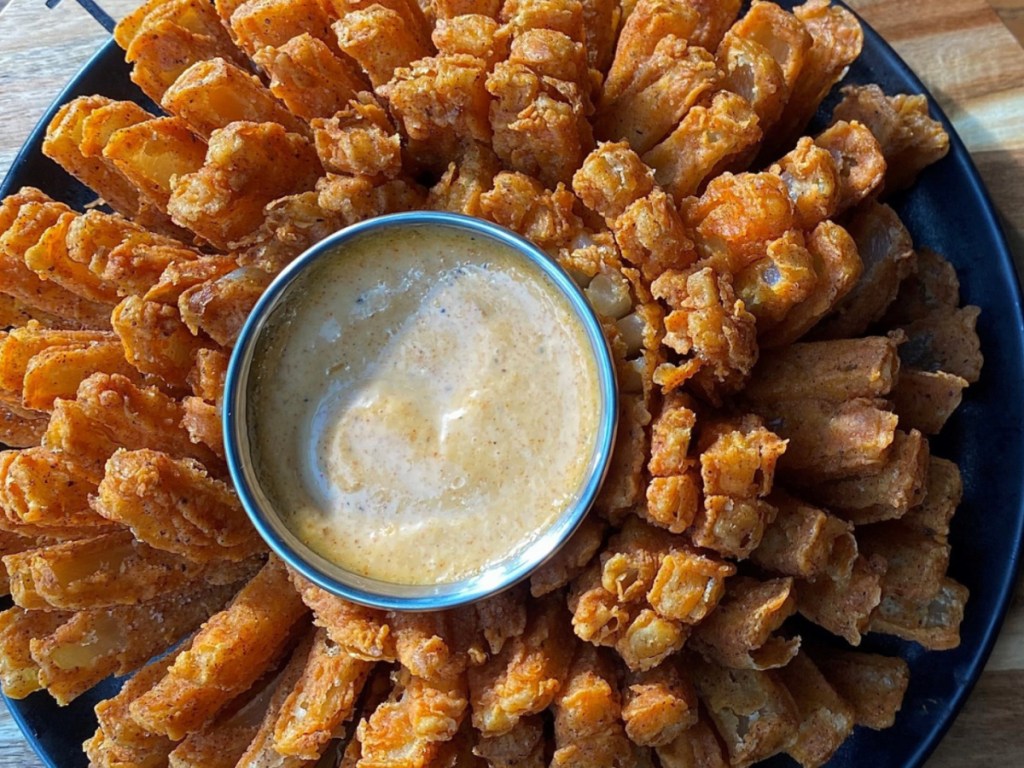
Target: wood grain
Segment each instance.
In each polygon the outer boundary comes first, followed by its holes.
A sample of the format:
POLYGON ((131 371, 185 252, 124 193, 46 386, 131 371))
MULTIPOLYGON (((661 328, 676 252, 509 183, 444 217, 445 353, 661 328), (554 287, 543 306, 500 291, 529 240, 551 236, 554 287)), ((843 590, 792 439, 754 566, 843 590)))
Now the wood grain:
MULTIPOLYGON (((1024 273, 1024 103, 1024 52, 1013 35, 1024 40, 1024 0, 947 0, 848 0, 850 4, 886 37, 923 80, 952 119, 973 156, 1005 222, 1019 270, 1024 273)), ((5 174, 18 148, 59 90, 108 35, 71 0, 52 11, 45 11, 42 0, 0 0, 0 33, 0 176, 5 174)), ((967 766, 1013 766, 1022 765, 1019 728, 1024 716, 1024 584, 1020 584, 992 658, 960 716, 926 768, 963 768, 967 766)), ((6 711, 0 707, 0 766, 41 767, 6 711)), ((105 10, 117 19, 135 5, 136 0, 100 0, 105 10)))
POLYGON ((994 0, 991 4, 1003 22, 1011 32, 1020 42, 1024 43, 1024 0, 994 0))

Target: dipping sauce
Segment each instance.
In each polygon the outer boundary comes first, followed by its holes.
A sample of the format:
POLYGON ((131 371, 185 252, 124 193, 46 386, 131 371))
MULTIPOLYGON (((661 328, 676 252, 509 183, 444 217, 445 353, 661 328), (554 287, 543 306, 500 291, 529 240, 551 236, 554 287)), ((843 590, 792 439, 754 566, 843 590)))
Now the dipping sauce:
POLYGON ((366 233, 320 259, 294 282, 260 338, 247 403, 253 458, 262 488, 288 528, 316 553, 347 570, 390 583, 423 585, 444 584, 467 578, 521 551, 544 532, 579 496, 587 479, 597 442, 600 400, 598 368, 584 327, 567 299, 538 267, 508 246, 466 231, 446 227, 405 226, 366 233))

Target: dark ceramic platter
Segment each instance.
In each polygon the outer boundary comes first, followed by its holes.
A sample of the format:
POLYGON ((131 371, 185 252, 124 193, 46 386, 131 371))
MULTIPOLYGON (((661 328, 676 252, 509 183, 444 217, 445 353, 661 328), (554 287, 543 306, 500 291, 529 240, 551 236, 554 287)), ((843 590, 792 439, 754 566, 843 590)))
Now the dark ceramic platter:
MULTIPOLYGON (((905 657, 911 667, 911 684, 894 728, 879 732, 858 728, 829 765, 833 768, 914 768, 921 765, 950 725, 984 666, 1007 608, 1017 572, 1024 529, 1024 401, 1019 395, 1024 376, 1024 333, 1020 293, 1011 258, 990 201, 966 149, 933 100, 931 112, 943 121, 952 138, 950 155, 924 173, 912 192, 891 201, 919 245, 931 247, 951 260, 960 275, 963 302, 982 307, 978 330, 986 360, 980 382, 968 389, 964 403, 932 446, 934 454, 956 460, 963 474, 966 495, 952 525, 951 575, 971 589, 958 650, 927 654, 919 646, 885 637, 868 636, 862 648, 905 657)), ((95 196, 40 153, 45 126, 60 105, 77 96, 97 93, 150 105, 129 80, 122 53, 111 40, 87 63, 56 101, 27 142, 0 188, 0 198, 27 184, 80 208, 95 196)), ((117 691, 120 681, 108 680, 62 710, 42 691, 22 701, 7 701, 17 722, 45 763, 53 768, 86 768, 80 744, 95 731, 93 704, 117 691)), ((879 83, 887 93, 927 93, 923 85, 890 47, 865 24, 865 50, 845 82, 879 83)), ((765 765, 779 768, 795 764, 787 758, 776 758, 765 765)))

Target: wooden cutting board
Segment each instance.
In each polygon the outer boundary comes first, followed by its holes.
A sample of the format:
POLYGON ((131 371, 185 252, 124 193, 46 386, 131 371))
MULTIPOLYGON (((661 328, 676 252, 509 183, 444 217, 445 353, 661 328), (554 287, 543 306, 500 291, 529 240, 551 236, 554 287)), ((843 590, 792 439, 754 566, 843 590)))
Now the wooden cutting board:
MULTIPOLYGON (((1024 34, 1024 0, 953 0, 848 0, 849 4, 890 41, 942 104, 973 156, 1003 218, 1020 273, 1024 274, 1024 115, 1024 51, 993 10, 993 6, 1004 15, 1011 27, 1024 34)), ((48 11, 41 0, 0 0, 0 141, 0 178, 6 173, 19 147, 56 94, 108 35, 85 11, 69 0, 48 11)), ((928 768, 962 768, 974 766, 1015 766, 1024 764, 1024 747, 1019 730, 1024 719, 1024 597, 1020 583, 1000 638, 983 675, 958 720, 927 764, 928 768)), ((5 709, 0 706, 0 766, 38 768, 42 765, 28 746, 5 709)), ((135 6, 137 0, 101 0, 102 7, 116 19, 135 6)))

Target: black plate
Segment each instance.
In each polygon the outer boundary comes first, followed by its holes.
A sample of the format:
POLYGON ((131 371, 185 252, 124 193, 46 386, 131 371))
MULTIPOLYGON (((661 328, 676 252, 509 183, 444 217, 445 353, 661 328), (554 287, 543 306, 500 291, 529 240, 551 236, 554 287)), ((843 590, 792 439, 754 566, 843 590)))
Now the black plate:
MULTIPOLYGON (((829 764, 833 768, 915 768, 921 765, 945 733, 983 668, 1009 604, 1024 538, 1024 407, 1019 388, 1024 379, 1024 331, 1020 292, 1011 257, 987 194, 966 149, 933 99, 931 112, 941 119, 952 140, 949 156, 926 171, 911 192, 891 201, 919 246, 927 246, 945 255, 958 269, 963 301, 983 308, 977 327, 986 361, 980 381, 968 389, 964 402, 933 445, 933 453, 958 462, 966 488, 963 502, 952 524, 950 574, 970 589, 958 650, 926 653, 918 645, 870 635, 862 647, 905 657, 911 668, 911 683, 894 728, 879 732, 858 728, 829 764)), ((40 153, 45 127, 59 106, 77 96, 96 93, 149 104, 130 81, 122 53, 111 40, 85 65, 59 97, 27 141, 0 188, 0 198, 27 184, 80 208, 95 196, 40 153)), ((62 710, 43 691, 7 704, 31 744, 50 768, 86 768, 80 745, 96 728, 91 706, 117 691, 118 681, 107 681, 62 710)), ((865 50, 845 82, 879 83, 887 93, 928 93, 898 55, 865 23, 865 50)), ((789 758, 775 758, 767 766, 792 766, 789 758)))

